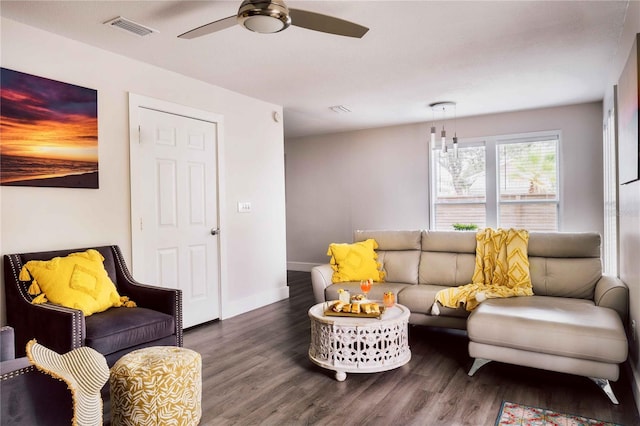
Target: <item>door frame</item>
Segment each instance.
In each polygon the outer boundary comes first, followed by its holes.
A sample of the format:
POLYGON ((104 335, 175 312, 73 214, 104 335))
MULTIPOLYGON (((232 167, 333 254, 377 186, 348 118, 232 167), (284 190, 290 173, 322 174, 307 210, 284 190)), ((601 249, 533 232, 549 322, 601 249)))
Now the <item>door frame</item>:
MULTIPOLYGON (((218 246, 218 305, 219 318, 223 319, 224 307, 227 294, 226 253, 227 242, 225 233, 224 218, 225 206, 223 205, 226 198, 224 192, 225 185, 224 178, 224 125, 223 115, 218 114, 129 92, 129 143, 130 203, 131 220, 130 225, 131 234, 132 272, 135 278, 137 271, 143 270, 143 253, 142 234, 139 223, 142 212, 141 193, 142 189, 140 169, 134 163, 138 157, 136 151, 140 141, 139 124, 140 120, 139 111, 143 108, 199 120, 211 122, 216 124, 217 175, 217 214, 218 220, 217 227, 220 231, 217 236, 218 246)), ((154 283, 144 283, 151 285, 157 285, 154 283)))

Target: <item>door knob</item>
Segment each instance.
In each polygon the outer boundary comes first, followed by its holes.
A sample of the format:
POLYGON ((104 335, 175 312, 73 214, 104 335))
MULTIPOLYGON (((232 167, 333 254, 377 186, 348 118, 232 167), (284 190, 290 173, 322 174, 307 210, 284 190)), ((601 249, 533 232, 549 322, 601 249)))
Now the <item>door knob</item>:
POLYGON ((211 235, 218 235, 218 234, 220 230, 216 228, 212 228, 211 231, 211 235))

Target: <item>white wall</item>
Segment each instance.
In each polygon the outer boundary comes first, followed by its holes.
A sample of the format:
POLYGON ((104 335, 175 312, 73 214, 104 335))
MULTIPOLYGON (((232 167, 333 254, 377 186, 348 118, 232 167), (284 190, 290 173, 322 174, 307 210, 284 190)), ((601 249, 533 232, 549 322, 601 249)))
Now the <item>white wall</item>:
MULTIPOLYGON (((315 264, 327 262, 326 250, 330 242, 351 242, 354 229, 425 229, 429 227, 428 173, 428 137, 430 123, 415 124, 286 140, 287 250, 289 268, 306 270, 315 264)), ((457 119, 457 133, 460 139, 551 130, 562 130, 562 138, 560 147, 562 203, 560 221, 560 231, 590 231, 603 232, 602 137, 601 123, 602 106, 600 102, 457 119)))
MULTIPOLYGON (((619 186, 618 201, 619 212, 618 217, 619 232, 618 241, 619 263, 619 277, 629 286, 630 298, 630 317, 628 326, 630 330, 630 322, 635 320, 640 333, 640 262, 638 262, 638 253, 640 253, 640 181, 636 181, 629 184, 619 186)), ((605 99, 603 113, 607 114, 613 105, 613 87, 617 82, 624 68, 634 40, 637 33, 640 33, 640 1, 630 1, 628 7, 625 23, 613 64, 605 99)), ((637 407, 640 407, 640 339, 637 332, 635 338, 630 332, 630 352, 629 359, 633 374, 633 391, 637 407)))
MULTIPOLYGON (((224 162, 221 167, 225 198, 219 202, 223 209, 220 214, 226 241, 226 279, 223 283, 222 317, 229 317, 287 297, 286 270, 283 127, 272 119, 273 111, 283 114, 281 107, 244 96, 221 88, 3 18, 1 22, 1 66, 7 68, 95 89, 98 93, 100 188, 96 190, 78 189, 16 187, 0 186, 0 250, 1 254, 111 244, 120 244, 130 266, 131 253, 129 170, 128 92, 135 93, 219 114, 224 117, 224 162), (252 201, 253 213, 241 214, 236 212, 237 201, 252 201)), ((3 290, 1 322, 6 322, 3 290)))

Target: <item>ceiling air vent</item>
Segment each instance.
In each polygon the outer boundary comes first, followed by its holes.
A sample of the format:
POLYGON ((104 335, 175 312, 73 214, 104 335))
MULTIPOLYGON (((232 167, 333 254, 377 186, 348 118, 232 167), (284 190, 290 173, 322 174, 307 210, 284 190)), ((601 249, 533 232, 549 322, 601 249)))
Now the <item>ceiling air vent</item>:
POLYGON ((335 105, 337 106, 333 106, 329 107, 329 109, 336 113, 350 113, 351 111, 349 108, 343 105, 335 105))
POLYGON ((110 20, 104 23, 106 25, 112 26, 137 35, 140 36, 145 36, 150 34, 160 32, 156 30, 148 27, 147 27, 135 22, 121 16, 110 20))

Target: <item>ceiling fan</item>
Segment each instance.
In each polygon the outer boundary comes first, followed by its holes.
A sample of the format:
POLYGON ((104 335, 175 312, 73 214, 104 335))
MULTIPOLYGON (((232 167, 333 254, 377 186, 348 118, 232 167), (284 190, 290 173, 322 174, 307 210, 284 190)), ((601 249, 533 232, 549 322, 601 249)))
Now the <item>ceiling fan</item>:
POLYGON ((243 0, 237 14, 232 16, 209 23, 186 32, 177 37, 185 39, 191 39, 229 28, 237 23, 252 31, 260 33, 273 33, 281 31, 292 25, 312 30, 338 35, 358 38, 362 38, 369 29, 363 26, 337 18, 309 11, 296 9, 289 9, 283 0, 243 0))

